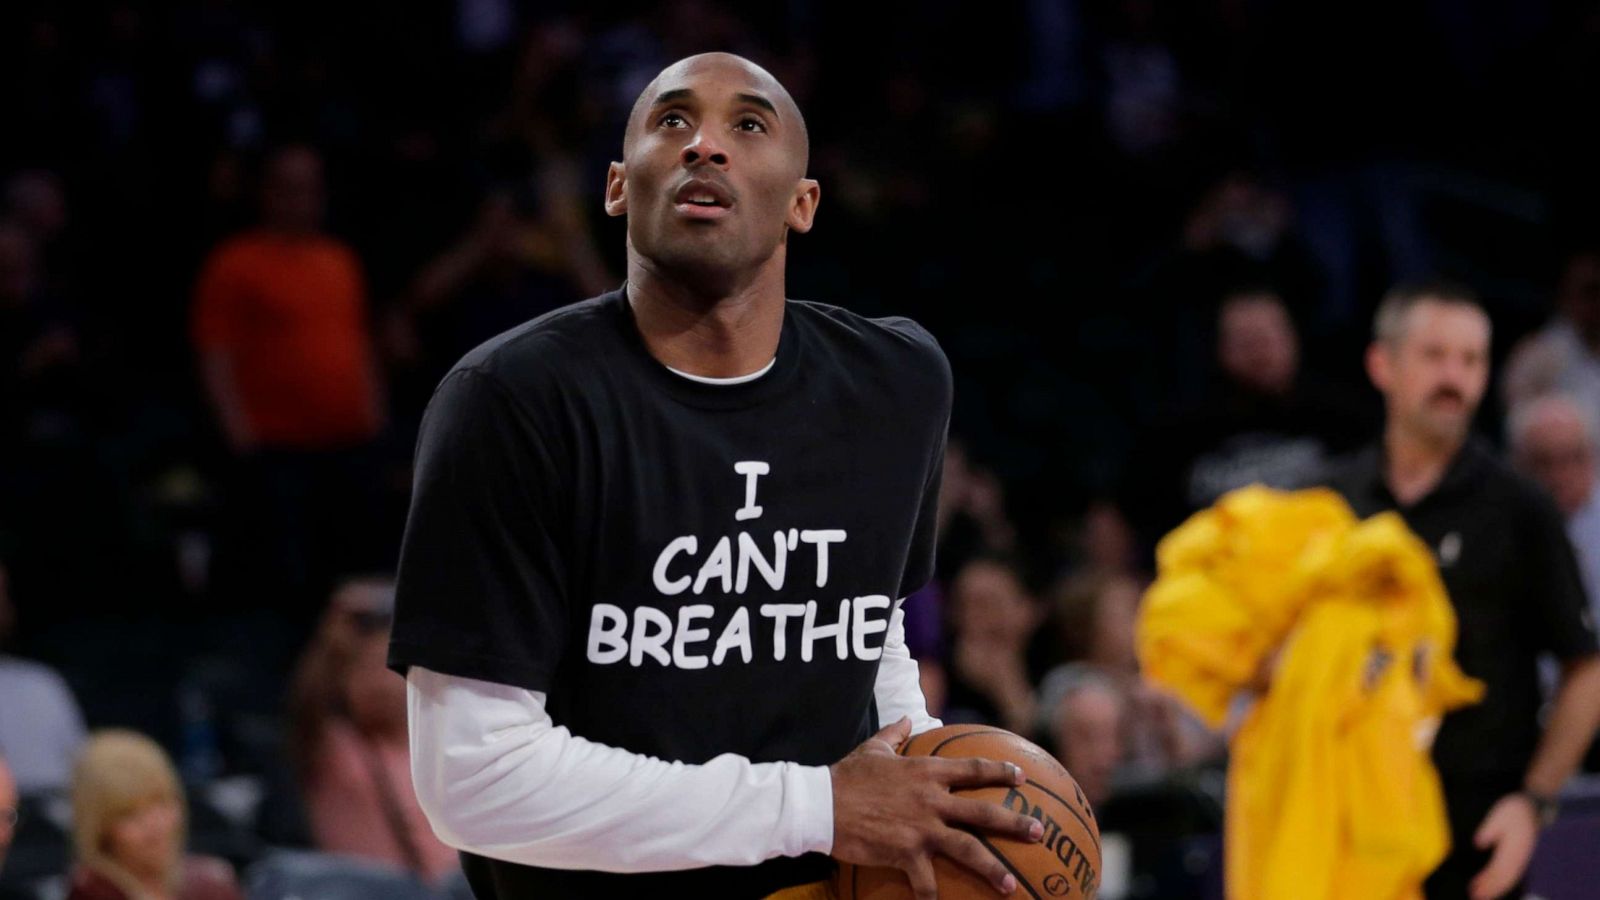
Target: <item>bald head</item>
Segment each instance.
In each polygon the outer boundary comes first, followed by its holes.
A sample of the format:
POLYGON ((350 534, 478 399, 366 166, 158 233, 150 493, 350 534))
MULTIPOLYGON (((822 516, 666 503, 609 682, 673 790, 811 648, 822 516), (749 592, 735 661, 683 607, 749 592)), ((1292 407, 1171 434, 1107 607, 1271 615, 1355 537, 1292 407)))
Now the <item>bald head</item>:
POLYGON ((781 279, 789 234, 810 231, 820 196, 820 185, 805 175, 808 142, 804 122, 791 96, 766 70, 734 54, 710 53, 685 58, 662 71, 641 94, 632 112, 623 144, 623 159, 608 166, 605 201, 607 215, 627 217, 630 273, 643 266, 703 297, 724 297, 759 278, 781 279))
POLYGON ((695 82, 707 77, 742 82, 737 94, 754 106, 767 110, 779 122, 787 146, 798 162, 796 177, 804 176, 809 158, 809 137, 806 125, 798 106, 784 86, 766 69, 739 55, 718 51, 698 54, 684 58, 668 66, 647 85, 636 100, 630 113, 624 137, 623 152, 625 161, 631 156, 634 145, 645 126, 645 115, 651 111, 671 107, 675 101, 696 98, 695 82))

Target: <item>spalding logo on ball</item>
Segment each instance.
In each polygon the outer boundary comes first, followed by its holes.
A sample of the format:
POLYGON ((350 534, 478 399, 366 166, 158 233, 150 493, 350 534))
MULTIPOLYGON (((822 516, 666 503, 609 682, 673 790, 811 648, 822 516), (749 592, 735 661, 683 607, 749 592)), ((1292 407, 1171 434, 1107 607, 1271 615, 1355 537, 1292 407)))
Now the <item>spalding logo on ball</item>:
MULTIPOLYGON (((1017 897, 1093 900, 1098 889, 1101 860, 1100 836, 1094 814, 1077 783, 1055 758, 1036 745, 1009 731, 982 725, 952 725, 926 732, 910 739, 899 749, 900 755, 987 759, 1012 762, 1022 769, 1027 779, 1021 786, 957 789, 955 795, 989 800, 1039 820, 1044 828, 1042 839, 1035 843, 974 831, 979 840, 1006 865, 1018 882, 1017 897)), ((841 900, 909 900, 914 896, 904 874, 898 870, 840 864, 836 887, 841 900)), ((934 867, 940 900, 973 900, 1003 897, 982 878, 944 856, 935 856, 934 867)))

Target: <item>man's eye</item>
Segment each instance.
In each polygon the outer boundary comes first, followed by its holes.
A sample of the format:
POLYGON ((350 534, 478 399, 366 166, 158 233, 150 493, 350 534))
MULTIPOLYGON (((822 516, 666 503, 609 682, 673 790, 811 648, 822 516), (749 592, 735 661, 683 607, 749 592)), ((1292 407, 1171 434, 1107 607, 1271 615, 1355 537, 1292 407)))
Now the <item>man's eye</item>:
POLYGON ((675 112, 670 112, 663 115, 658 121, 658 125, 667 124, 669 120, 674 120, 683 121, 683 117, 679 114, 675 112))
POLYGON ((754 118, 747 118, 742 120, 738 123, 738 127, 742 128, 747 125, 753 125, 760 131, 766 131, 766 126, 761 120, 754 118))

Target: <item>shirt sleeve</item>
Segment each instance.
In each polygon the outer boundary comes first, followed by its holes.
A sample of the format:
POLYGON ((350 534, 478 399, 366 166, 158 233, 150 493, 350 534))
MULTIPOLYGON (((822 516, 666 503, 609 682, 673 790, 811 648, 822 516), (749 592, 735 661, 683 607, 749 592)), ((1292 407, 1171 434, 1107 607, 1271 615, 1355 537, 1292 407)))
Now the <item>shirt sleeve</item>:
POLYGON ((569 517, 550 443, 492 374, 465 367, 448 374, 428 403, 418 441, 412 500, 402 542, 396 585, 396 607, 388 663, 403 675, 409 665, 534 690, 546 690, 566 645, 568 626, 567 538, 569 517))
POLYGON ((542 692, 444 674, 414 665, 407 675, 412 775, 419 803, 440 840, 457 849, 495 859, 547 868, 626 872, 665 871, 720 865, 753 865, 771 857, 830 851, 833 839, 831 779, 828 768, 786 762, 753 763, 744 757, 725 753, 698 765, 666 761, 583 739, 552 723, 542 692))
POLYGON ((1559 512, 1548 498, 1540 494, 1533 498, 1528 527, 1522 529, 1529 569, 1529 599, 1535 606, 1539 645, 1560 659, 1567 660, 1595 654, 1597 650, 1596 633, 1578 564, 1559 512))
POLYGON ((902 599, 892 612, 875 682, 874 693, 880 726, 891 724, 904 716, 910 716, 913 736, 943 726, 943 721, 928 714, 925 698, 921 690, 918 664, 909 651, 906 640, 902 599))
POLYGON ((937 525, 939 502, 953 398, 953 384, 948 364, 941 350, 937 351, 941 377, 936 432, 929 436, 927 444, 926 471, 906 566, 897 596, 905 597, 919 590, 931 580, 935 571, 935 558, 938 540, 937 525))

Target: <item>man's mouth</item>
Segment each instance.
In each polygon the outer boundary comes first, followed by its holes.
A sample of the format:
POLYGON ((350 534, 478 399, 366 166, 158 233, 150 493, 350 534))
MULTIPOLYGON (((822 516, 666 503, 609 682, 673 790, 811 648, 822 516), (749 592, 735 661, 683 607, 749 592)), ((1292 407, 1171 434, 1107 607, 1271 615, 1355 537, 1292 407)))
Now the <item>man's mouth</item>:
POLYGON ((735 204, 731 192, 714 180, 702 178, 693 178, 681 185, 674 195, 674 208, 681 214, 687 217, 701 219, 714 219, 727 215, 735 204))
POLYGON ((727 207, 714 204, 706 204, 689 201, 677 203, 674 208, 681 214, 689 218, 704 219, 717 219, 730 214, 731 210, 727 207))

